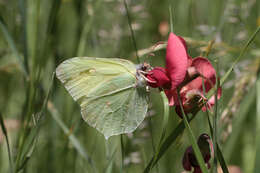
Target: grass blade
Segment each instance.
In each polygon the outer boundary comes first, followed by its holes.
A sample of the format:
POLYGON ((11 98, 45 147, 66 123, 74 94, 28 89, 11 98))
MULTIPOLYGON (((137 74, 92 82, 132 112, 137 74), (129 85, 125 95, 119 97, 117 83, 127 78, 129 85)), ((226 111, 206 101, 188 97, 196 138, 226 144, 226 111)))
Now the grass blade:
POLYGON ((125 8, 128 21, 129 29, 130 27, 131 35, 132 39, 135 50, 135 52, 138 64, 140 63, 140 60, 137 51, 138 53, 137 46, 137 45, 134 33, 132 26, 131 18, 130 15, 126 1, 127 0, 124 0, 124 6, 125 8))
MULTIPOLYGON (((227 168, 225 160, 222 153, 220 149, 217 140, 215 146, 216 144, 216 148, 217 146, 216 151, 214 147, 214 156, 217 155, 217 157, 216 157, 218 160, 222 169, 223 173, 229 173, 228 168, 227 168)), ((206 109, 206 113, 209 126, 211 135, 211 137, 214 136, 213 129, 212 125, 210 120, 209 113, 208 109, 206 109)), ((204 80, 202 80, 203 91, 203 95, 207 95, 205 93, 205 89, 204 80)), ((215 96, 217 93, 216 91, 215 96)), ((206 106, 206 104, 203 105, 206 106)))
MULTIPOLYGON (((260 25, 251 36, 247 42, 244 46, 241 52, 240 53, 240 54, 235 60, 229 69, 221 79, 220 82, 220 87, 223 86, 224 83, 227 79, 239 61, 243 56, 245 53, 247 49, 254 40, 256 37, 256 36, 260 30, 260 25)), ((216 88, 217 87, 213 88, 208 92, 207 97, 208 98, 210 98, 215 93, 216 89, 216 88)))
POLYGON ((116 147, 113 152, 109 159, 108 163, 104 171, 106 173, 112 173, 112 170, 113 162, 115 159, 115 157, 117 150, 118 147, 116 147))
POLYGON ((47 106, 48 110, 52 116, 53 118, 59 126, 68 137, 74 147, 78 152, 90 165, 94 170, 96 168, 92 166, 94 166, 91 158, 90 158, 80 142, 79 141, 75 136, 75 135, 71 133, 71 132, 64 122, 60 119, 60 115, 56 108, 54 107, 53 103, 49 101, 47 106))
MULTIPOLYGON (((95 15, 93 13, 85 23, 83 27, 82 34, 81 32, 79 43, 77 52, 77 56, 83 56, 85 54, 85 50, 86 46, 88 33, 91 31, 91 28, 93 24, 95 15)), ((95 11, 100 7, 102 0, 97 0, 95 3, 95 11)))
POLYGON ((160 148, 165 137, 166 133, 167 126, 169 117, 169 104, 168 99, 163 90, 162 92, 161 90, 160 94, 163 100, 164 110, 163 121, 162 128, 163 126, 162 131, 162 132, 159 143, 159 146, 160 148))
POLYGON ((258 72, 258 78, 256 82, 256 105, 257 103, 256 110, 256 152, 255 161, 254 165, 255 163, 254 173, 258 173, 260 169, 260 165, 256 162, 260 160, 260 75, 258 72))
POLYGON ((256 36, 260 30, 260 26, 259 26, 252 35, 247 42, 243 48, 240 54, 235 60, 229 69, 221 79, 220 84, 221 87, 225 81, 233 70, 235 66, 243 56, 245 53, 250 44, 253 42, 256 37, 256 36))
POLYGON ((10 168, 11 173, 12 173, 14 172, 13 167, 13 161, 11 152, 10 145, 9 141, 6 126, 5 128, 3 117, 1 113, 0 114, 0 123, 2 131, 5 137, 8 151, 9 162, 10 168))
MULTIPOLYGON (((166 133, 167 126, 169 117, 169 104, 168 99, 163 90, 162 92, 161 90, 160 94, 163 100, 164 110, 163 121, 162 128, 162 132, 159 142, 155 155, 153 158, 152 165, 155 165, 156 163, 156 161, 160 151, 160 149, 164 140, 166 133)), ((149 171, 148 172, 153 168, 151 167, 149 171)))
POLYGON ((120 172, 123 173, 124 171, 124 165, 125 153, 125 149, 123 137, 123 134, 121 134, 120 137, 121 152, 121 165, 120 172))
POLYGON ((229 173, 225 160, 223 155, 219 147, 218 143, 216 143, 217 149, 217 158, 219 162, 222 169, 223 173, 229 173))
POLYGON ((43 105, 40 111, 37 115, 38 115, 34 120, 35 126, 30 132, 28 137, 27 137, 23 146, 23 149, 21 153, 20 159, 17 160, 16 171, 22 170, 30 158, 34 150, 37 143, 37 140, 41 125, 40 122, 41 121, 43 116, 46 109, 47 103, 49 99, 50 94, 52 87, 53 82, 55 74, 54 72, 51 79, 51 80, 46 96, 44 100, 43 105))
POLYGON ((20 56, 15 44, 15 43, 8 30, 2 17, 0 15, 0 29, 1 29, 6 40, 10 48, 14 54, 17 59, 18 62, 25 78, 28 79, 28 70, 27 72, 26 67, 21 56, 20 56))
POLYGON ((195 153, 196 158, 199 164, 200 168, 203 173, 208 173, 208 171, 205 165, 205 163, 201 153, 198 145, 197 144, 196 140, 191 128, 187 119, 187 117, 184 111, 184 109, 181 101, 180 94, 179 90, 177 90, 178 99, 181 109, 183 117, 184 125, 185 123, 185 128, 187 129, 190 142, 191 142, 192 148, 195 153))
MULTIPOLYGON (((219 85, 218 74, 219 70, 218 63, 218 58, 216 61, 216 88, 217 88, 214 96, 215 100, 214 110, 213 125, 213 139, 214 153, 217 153, 217 125, 218 109, 218 91, 220 86, 219 85)), ((214 159, 213 164, 214 162, 213 168, 213 172, 216 173, 217 173, 217 154, 214 154, 214 159)))
POLYGON ((155 160, 155 156, 151 159, 149 163, 146 167, 144 171, 144 173, 148 173, 150 169, 154 166, 165 153, 169 148, 175 141, 179 135, 183 133, 185 126, 183 121, 182 120, 179 124, 171 133, 165 140, 162 145, 160 149, 156 159, 155 160))
MULTIPOLYGON (((218 160, 222 169, 223 173, 229 173, 224 157, 222 153, 218 144, 219 143, 216 143, 217 149, 216 148, 217 152, 216 150, 217 158, 218 160)), ((213 128, 211 123, 210 120, 209 116, 208 111, 206 112, 209 126, 210 130, 211 136, 213 136, 213 128)))
POLYGON ((170 4, 169 8, 170 20, 170 32, 173 32, 173 16, 172 11, 172 7, 170 4))

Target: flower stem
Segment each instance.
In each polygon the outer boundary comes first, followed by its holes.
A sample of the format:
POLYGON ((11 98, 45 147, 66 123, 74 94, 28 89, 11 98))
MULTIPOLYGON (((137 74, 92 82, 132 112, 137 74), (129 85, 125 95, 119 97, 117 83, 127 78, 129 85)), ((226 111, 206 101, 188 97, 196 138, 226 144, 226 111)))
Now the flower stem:
POLYGON ((216 60, 216 83, 217 89, 214 96, 215 98, 215 108, 214 112, 213 127, 213 140, 214 154, 215 152, 214 156, 214 160, 213 171, 215 173, 217 173, 217 124, 218 108, 218 90, 220 86, 218 85, 220 85, 218 77, 219 75, 218 73, 219 69, 218 64, 218 60, 216 60))
MULTIPOLYGON (((154 165, 157 160, 157 159, 159 152, 164 140, 164 138, 166 134, 167 125, 169 116, 169 104, 168 99, 165 94, 163 90, 160 93, 161 96, 163 101, 164 109, 163 121, 162 126, 162 132, 159 142, 158 146, 156 150, 155 157, 153 158, 152 165, 154 165)), ((148 172, 153 168, 151 166, 148 172)))
POLYGON ((170 4, 169 8, 170 18, 170 32, 174 33, 173 32, 173 18, 172 11, 172 7, 170 4))
POLYGON ((124 164, 125 150, 123 136, 123 134, 121 134, 120 137, 121 151, 121 166, 120 173, 123 173, 124 171, 124 164))
POLYGON ((178 100, 181 108, 181 109, 183 117, 183 122, 184 120, 185 127, 188 131, 189 141, 190 139, 191 144, 195 154, 196 158, 203 173, 208 173, 208 171, 205 165, 205 163, 199 148, 197 144, 196 140, 193 133, 188 121, 185 113, 183 107, 180 97, 180 93, 178 88, 177 91, 178 100))

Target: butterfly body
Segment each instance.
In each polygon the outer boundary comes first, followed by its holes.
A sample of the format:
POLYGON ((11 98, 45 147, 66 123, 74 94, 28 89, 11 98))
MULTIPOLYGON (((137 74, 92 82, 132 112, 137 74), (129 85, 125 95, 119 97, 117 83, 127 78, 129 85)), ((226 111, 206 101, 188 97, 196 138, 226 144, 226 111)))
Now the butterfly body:
POLYGON ((83 119, 91 126, 95 128, 103 134, 107 139, 111 136, 134 131, 143 120, 146 114, 148 106, 148 94, 145 89, 144 84, 145 82, 141 74, 138 73, 139 68, 131 62, 127 60, 115 58, 103 58, 81 57, 77 57, 66 60, 57 67, 56 72, 57 77, 58 77, 73 98, 80 106, 83 119))

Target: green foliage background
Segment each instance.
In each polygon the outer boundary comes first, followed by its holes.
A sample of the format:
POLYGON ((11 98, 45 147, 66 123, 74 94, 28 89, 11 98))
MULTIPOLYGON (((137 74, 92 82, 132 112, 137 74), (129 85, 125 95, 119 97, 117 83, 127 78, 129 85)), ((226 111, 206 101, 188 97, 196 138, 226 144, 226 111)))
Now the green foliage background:
MULTIPOLYGON (((78 56, 109 57, 125 58, 137 63, 123 0, 0 0, 0 112, 3 116, 10 143, 14 171, 33 173, 38 172, 126 172, 142 172, 152 156, 161 134, 162 126, 163 105, 158 90, 151 90, 151 102, 149 110, 149 115, 138 129, 132 134, 123 135, 123 155, 119 136, 113 137, 107 141, 94 129, 90 127, 82 120, 79 107, 69 95, 59 81, 55 78, 51 81, 52 75, 57 65, 67 58, 78 56), (46 95, 52 84, 52 89, 47 103, 46 95)), ((190 56, 194 57, 205 54, 205 49, 210 41, 216 39, 208 58, 214 63, 218 58, 220 70, 220 75, 223 76, 239 53, 246 41, 260 23, 260 2, 256 0, 220 0, 216 1, 202 0, 181 0, 165 1, 145 0, 141 1, 129 0, 128 4, 138 49, 144 49, 167 39, 168 34, 162 33, 160 26, 167 26, 169 20, 169 6, 173 7, 173 28, 175 33, 187 38, 190 56)), ((260 40, 258 35, 246 54, 240 61, 223 87, 223 96, 219 104, 218 127, 218 134, 219 142, 228 165, 237 165, 246 173, 255 171, 255 157, 260 153, 256 151, 256 142, 260 141, 256 131, 256 115, 260 116, 260 109, 256 110, 256 103, 259 103, 259 85, 257 91, 255 84, 259 68, 260 48, 260 40), (220 119, 226 112, 230 118, 226 121, 220 119)), ((179 172, 183 170, 181 162, 184 151, 190 144, 185 131, 170 148, 151 172, 179 172)), ((202 132, 210 133, 205 113, 200 112, 191 124, 192 129, 197 138, 202 132)), ((10 167, 6 143, 3 134, 0 132, 0 172, 4 173, 10 171, 10 167)), ((140 61, 146 61, 155 66, 164 66, 165 50, 160 50, 151 55, 142 56, 140 61)), ((167 130, 168 134, 177 125, 180 120, 171 107, 167 130)))

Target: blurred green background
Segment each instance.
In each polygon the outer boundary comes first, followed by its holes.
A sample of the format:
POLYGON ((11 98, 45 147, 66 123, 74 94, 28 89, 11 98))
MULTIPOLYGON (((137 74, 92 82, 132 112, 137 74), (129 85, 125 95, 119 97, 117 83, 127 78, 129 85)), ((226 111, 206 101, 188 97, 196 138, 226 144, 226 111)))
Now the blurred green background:
MULTIPOLYGON (((152 90, 149 111, 147 117, 134 133, 123 135, 124 149, 122 169, 122 156, 120 140, 120 136, 115 136, 106 141, 102 135, 85 123, 81 117, 79 107, 55 77, 52 84, 51 78, 56 66, 64 60, 75 56, 116 57, 128 59, 136 63, 135 51, 128 23, 126 11, 122 0, 0 0, 0 109, 9 138, 14 170, 18 172, 38 173, 43 172, 54 172, 58 173, 69 172, 121 172, 142 172, 151 158, 161 133, 163 108, 158 90, 152 90), (47 102, 46 97, 51 84, 52 88, 47 102)), ((223 76, 242 49, 249 37, 260 24, 260 0, 220 0, 216 1, 202 0, 176 0, 168 1, 142 0, 129 0, 127 1, 138 50, 151 47, 160 41, 166 41, 169 33, 169 6, 173 8, 173 28, 175 33, 186 38, 188 43, 189 53, 192 57, 204 55, 210 41, 216 39, 208 57, 215 67, 215 60, 218 59, 220 76, 223 76)), ((256 100, 258 94, 255 85, 260 64, 260 36, 257 36, 247 52, 240 61, 223 87, 223 94, 219 104, 218 127, 218 140, 228 165, 237 165, 246 173, 254 172, 256 151, 256 117, 256 100)), ((159 173, 170 172, 174 173, 183 171, 182 164, 182 158, 184 151, 190 144, 185 131, 165 154, 152 171, 159 173)), ((10 172, 10 168, 6 142, 3 133, 0 133, 0 173, 10 172)), ((196 137, 205 132, 210 133, 205 113, 200 112, 191 124, 196 137)), ((165 54, 165 49, 153 53, 155 55, 147 54, 141 57, 141 61, 149 62, 153 66, 164 66, 165 54)), ((180 120, 172 107, 167 129, 167 133, 171 132, 180 120)))

